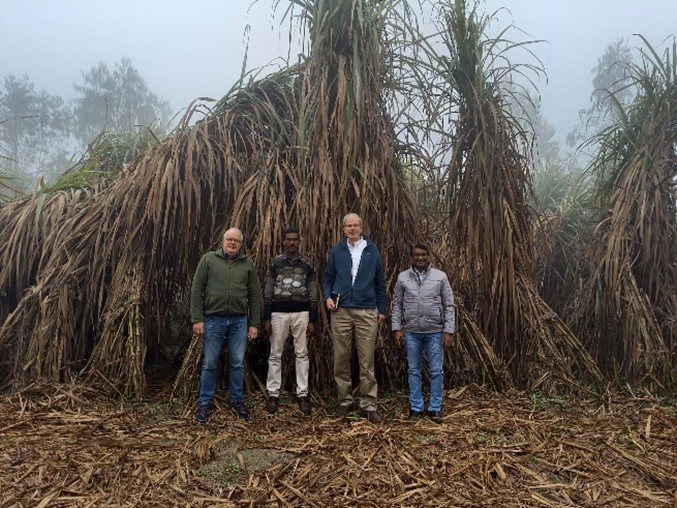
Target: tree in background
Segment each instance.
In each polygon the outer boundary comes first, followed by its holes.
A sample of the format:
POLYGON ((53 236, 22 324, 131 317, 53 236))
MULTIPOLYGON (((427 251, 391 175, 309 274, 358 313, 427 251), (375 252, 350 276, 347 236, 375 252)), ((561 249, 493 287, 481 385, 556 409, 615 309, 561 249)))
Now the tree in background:
POLYGON ((629 87, 630 81, 629 69, 633 61, 632 50, 623 39, 618 39, 607 46, 602 56, 598 59, 597 66, 591 70, 593 77, 592 83, 593 89, 590 106, 579 111, 580 124, 567 137, 567 143, 573 148, 601 131, 617 119, 614 100, 627 105, 633 98, 633 89, 629 87))
POLYGON ((541 296, 552 309, 566 319, 566 309, 577 295, 580 287, 587 275, 588 262, 586 249, 595 224, 591 217, 594 213, 590 193, 590 182, 574 154, 562 152, 553 127, 542 115, 538 103, 534 102, 533 110, 527 106, 527 113, 530 123, 526 128, 533 132, 532 158, 533 162, 533 196, 529 198, 537 215, 534 224, 535 259, 534 266, 541 296))
POLYGON ((4 88, 0 90, 0 152, 3 156, 2 168, 7 174, 24 178, 54 165, 63 157, 68 135, 69 111, 62 98, 51 94, 44 90, 36 91, 35 86, 28 77, 18 78, 11 73, 4 77, 4 88))
POLYGON ((129 58, 122 58, 111 71, 106 63, 101 62, 82 74, 84 83, 73 85, 78 95, 74 102, 73 113, 74 118, 73 133, 76 139, 83 145, 89 144, 102 132, 124 133, 137 131, 139 126, 148 127, 155 131, 165 132, 170 119, 171 109, 168 101, 162 99, 149 89, 148 85, 129 58))
POLYGON ((525 101, 529 121, 525 128, 533 137, 532 150, 533 172, 533 189, 538 209, 543 210, 550 210, 558 207, 565 198, 571 186, 572 179, 579 173, 578 169, 572 162, 571 158, 562 153, 560 145, 556 137, 555 129, 542 114, 539 103, 534 103, 534 107, 529 107, 530 102, 525 101))
MULTIPOLYGON (((70 107, 63 98, 43 90, 38 92, 28 76, 19 78, 12 74, 5 75, 0 95, 0 171, 5 177, 15 177, 12 181, 13 190, 30 187, 29 182, 39 175, 45 182, 53 182, 67 169, 80 167, 73 154, 86 152, 102 133, 107 135, 106 142, 115 147, 116 159, 121 157, 119 151, 129 148, 127 155, 122 157, 128 163, 136 152, 139 145, 147 145, 146 137, 140 131, 140 127, 148 127, 156 137, 164 134, 168 127, 171 110, 169 103, 152 92, 139 72, 128 58, 123 58, 111 72, 104 62, 83 73, 84 83, 73 85, 78 95, 70 107)), ((15 194, 6 190, 5 196, 15 194)))

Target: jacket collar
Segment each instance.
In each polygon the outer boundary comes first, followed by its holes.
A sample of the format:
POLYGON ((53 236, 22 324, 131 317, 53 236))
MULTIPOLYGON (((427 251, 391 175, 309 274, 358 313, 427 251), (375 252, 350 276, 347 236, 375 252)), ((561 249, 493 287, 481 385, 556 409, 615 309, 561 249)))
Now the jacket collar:
MULTIPOLYGON (((221 246, 216 252, 217 255, 222 258, 226 260, 230 260, 229 259, 221 246)), ((235 259, 237 261, 246 258, 246 255, 241 251, 240 251, 235 259)))
POLYGON ((420 272, 415 268, 412 265, 409 270, 410 271, 410 275, 416 278, 416 280, 420 281, 426 278, 430 273, 432 268, 430 263, 429 263, 424 272, 420 272))

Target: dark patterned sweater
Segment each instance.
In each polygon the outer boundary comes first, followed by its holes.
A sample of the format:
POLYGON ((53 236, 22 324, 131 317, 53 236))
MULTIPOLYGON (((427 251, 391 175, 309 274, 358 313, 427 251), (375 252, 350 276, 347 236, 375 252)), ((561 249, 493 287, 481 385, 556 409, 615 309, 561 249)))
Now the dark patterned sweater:
POLYGON ((266 276, 264 292, 264 319, 269 320, 273 312, 296 312, 309 311, 309 323, 315 323, 317 316, 317 284, 315 271, 310 263, 301 255, 292 263, 286 255, 282 254, 272 259, 266 276))

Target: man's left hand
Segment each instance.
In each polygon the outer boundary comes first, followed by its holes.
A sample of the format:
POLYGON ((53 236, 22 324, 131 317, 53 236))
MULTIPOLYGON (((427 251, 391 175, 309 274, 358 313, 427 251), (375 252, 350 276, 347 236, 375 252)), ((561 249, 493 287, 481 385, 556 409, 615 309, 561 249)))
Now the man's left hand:
POLYGON ((447 349, 452 345, 452 341, 453 341, 451 333, 446 332, 442 334, 442 340, 444 348, 447 349))
POLYGON ((378 319, 378 323, 381 324, 385 322, 386 320, 386 316, 382 314, 379 313, 377 319, 378 319))
POLYGON ((258 334, 258 330, 256 327, 250 326, 248 329, 248 341, 250 341, 250 342, 257 338, 258 334))
POLYGON ((314 336, 316 330, 315 325, 314 323, 308 323, 307 328, 307 336, 314 336))

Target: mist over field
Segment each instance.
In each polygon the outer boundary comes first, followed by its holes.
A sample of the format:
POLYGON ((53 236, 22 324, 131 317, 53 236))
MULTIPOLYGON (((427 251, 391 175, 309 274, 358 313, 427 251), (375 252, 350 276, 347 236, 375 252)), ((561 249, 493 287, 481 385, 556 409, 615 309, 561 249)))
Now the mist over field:
MULTIPOLYGON (((3 160, 2 168, 12 173, 55 176, 103 130, 136 130, 140 124, 168 125, 197 97, 221 98, 239 78, 247 52, 246 70, 269 65, 261 75, 298 60, 300 34, 283 18, 284 5, 275 10, 272 2, 244 0, 180 2, 148 1, 90 2, 71 0, 63 2, 4 0, 0 24, 0 79, 0 99, 0 153, 17 161, 3 160), (84 75, 102 66, 111 73, 123 60, 128 62, 145 86, 129 85, 140 94, 152 94, 161 106, 156 112, 152 97, 139 97, 145 111, 128 117, 126 124, 104 121, 106 107, 111 112, 113 105, 91 105, 74 112, 83 96, 84 75), (44 95, 38 105, 21 104, 7 96, 23 87, 25 94, 44 95), (46 119, 50 107, 55 118, 46 119), (24 142, 30 149, 16 146, 24 142)), ((531 48, 543 64, 547 77, 540 77, 541 111, 552 138, 567 152, 577 141, 565 142, 568 135, 586 121, 578 112, 590 106, 593 92, 593 71, 608 46, 620 40, 632 48, 641 43, 633 34, 641 34, 656 46, 674 32, 677 4, 667 0, 643 2, 604 0, 594 2, 556 0, 541 2, 529 0, 489 0, 479 5, 485 13, 497 12, 500 28, 509 22, 525 32, 514 39, 545 41, 531 48)), ((431 5, 423 7, 421 22, 428 27, 434 18, 431 5)), ((103 95, 106 88, 95 82, 91 96, 103 95)), ((109 81, 111 88, 122 86, 123 80, 109 81)))

